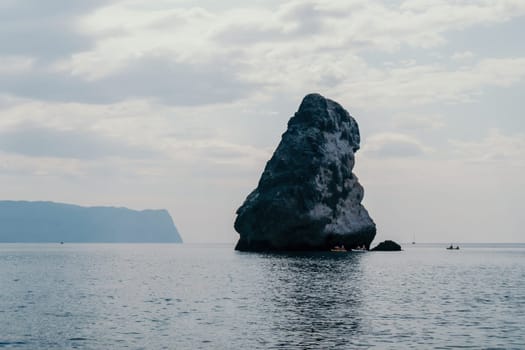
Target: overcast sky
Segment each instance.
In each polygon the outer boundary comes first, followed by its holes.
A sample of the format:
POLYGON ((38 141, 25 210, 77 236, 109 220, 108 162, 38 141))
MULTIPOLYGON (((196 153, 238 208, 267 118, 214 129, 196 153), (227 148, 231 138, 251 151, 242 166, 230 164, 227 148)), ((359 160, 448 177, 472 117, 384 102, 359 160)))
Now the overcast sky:
POLYGON ((365 189, 364 203, 379 228, 376 240, 418 241, 423 242, 525 242, 525 202, 525 0, 456 1, 426 0, 388 1, 350 0, 251 1, 117 0, 1 0, 0 9, 0 199, 49 200, 87 205, 104 205, 168 209, 186 242, 235 242, 238 236, 232 228, 236 210, 254 186, 303 96, 314 91, 341 103, 360 124, 362 143, 354 171, 365 189))

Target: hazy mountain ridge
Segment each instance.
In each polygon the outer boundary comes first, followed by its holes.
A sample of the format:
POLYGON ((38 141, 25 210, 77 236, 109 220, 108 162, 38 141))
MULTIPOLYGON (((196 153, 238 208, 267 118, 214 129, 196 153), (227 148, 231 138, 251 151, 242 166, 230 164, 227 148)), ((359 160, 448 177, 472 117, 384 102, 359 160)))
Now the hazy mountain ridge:
POLYGON ((145 210, 139 211, 121 207, 85 207, 69 204, 41 201, 34 202, 26 201, 0 201, 0 242, 56 242, 60 241, 71 242, 165 242, 180 243, 182 240, 169 213, 165 210, 145 210))

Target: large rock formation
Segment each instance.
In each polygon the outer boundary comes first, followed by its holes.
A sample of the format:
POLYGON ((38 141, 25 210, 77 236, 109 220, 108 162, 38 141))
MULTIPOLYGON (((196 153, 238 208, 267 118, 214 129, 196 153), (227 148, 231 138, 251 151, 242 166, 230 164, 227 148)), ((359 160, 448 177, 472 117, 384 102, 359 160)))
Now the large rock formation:
POLYGON ((376 233, 376 226, 361 203, 363 196, 363 188, 352 171, 354 164, 354 153, 359 149, 360 139, 358 125, 345 109, 337 103, 318 94, 310 94, 304 98, 298 110, 288 123, 288 128, 272 157, 268 162, 256 188, 237 211, 235 227, 240 236, 236 249, 246 251, 277 250, 325 250, 337 245, 345 244, 346 249, 364 245, 368 248, 376 233))
POLYGON ((83 207, 75 205, 49 202, 0 201, 0 242, 151 242, 169 242, 178 243, 182 241, 169 213, 165 210, 150 210, 136 211, 125 208, 105 207, 83 207))

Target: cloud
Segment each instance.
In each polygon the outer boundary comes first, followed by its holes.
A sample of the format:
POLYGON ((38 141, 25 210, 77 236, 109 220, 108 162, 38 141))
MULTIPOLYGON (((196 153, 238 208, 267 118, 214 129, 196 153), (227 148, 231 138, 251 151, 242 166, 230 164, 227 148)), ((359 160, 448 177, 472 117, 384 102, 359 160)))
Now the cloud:
POLYGON ((271 155, 271 151, 267 149, 261 149, 253 146, 237 144, 215 139, 205 140, 197 142, 192 142, 189 150, 191 153, 193 158, 204 160, 216 164, 230 164, 239 166, 246 165, 250 166, 262 164, 269 159, 271 155))
POLYGON ((227 102, 231 102, 245 95, 257 87, 256 85, 241 81, 237 76, 234 66, 226 62, 219 61, 208 64, 195 64, 181 63, 162 56, 149 56, 131 62, 129 66, 114 75, 104 78, 97 82, 100 87, 109 85, 114 91, 117 99, 120 93, 120 98, 139 97, 150 97, 160 99, 164 104, 193 105, 227 102))
POLYGON ((455 156, 465 161, 475 163, 511 164, 514 165, 525 165, 525 133, 519 133, 512 135, 507 135, 496 129, 491 129, 483 140, 475 141, 451 140, 449 142, 454 149, 455 156))
POLYGON ((414 106, 435 103, 456 103, 471 102, 479 97, 487 87, 508 87, 521 81, 525 78, 525 58, 489 58, 481 60, 472 65, 453 69, 437 64, 427 65, 417 65, 406 67, 396 67, 382 70, 369 68, 354 79, 349 74, 349 79, 333 89, 335 95, 354 100, 361 106, 414 106))
MULTIPOLYGON (((219 11, 211 11, 204 8, 151 4, 141 4, 134 1, 111 2, 102 7, 100 1, 91 1, 84 5, 66 5, 59 13, 75 23, 75 32, 94 40, 89 46, 52 51, 68 51, 66 55, 52 64, 32 63, 32 69, 10 74, 1 72, 3 94, 43 100, 91 103, 112 103, 129 99, 151 98, 168 105, 189 105, 227 103, 257 94, 296 93, 305 89, 324 91, 335 97, 353 100, 359 106, 415 105, 436 102, 462 102, 471 100, 481 93, 484 86, 509 86, 525 77, 525 60, 517 58, 481 59, 467 66, 454 69, 440 64, 416 64, 376 68, 360 56, 365 51, 396 51, 406 46, 421 48, 435 47, 446 42, 445 33, 475 25, 501 22, 525 14, 525 4, 519 1, 507 0, 498 3, 461 1, 452 3, 429 1, 424 6, 413 1, 404 1, 398 6, 390 6, 382 2, 350 1, 286 1, 274 8, 259 6, 236 8, 225 6, 219 11)), ((44 10, 42 18, 54 19, 52 10, 44 10)), ((51 8, 58 8, 62 1, 54 0, 51 8)), ((28 17, 35 16, 36 11, 29 11, 28 17)))
POLYGON ((233 11, 224 13, 213 22, 219 29, 217 38, 227 43, 249 44, 264 44, 273 45, 293 40, 295 47, 305 45, 317 47, 335 47, 351 49, 376 49, 390 51, 400 49, 402 45, 426 48, 444 44, 446 40, 443 34, 448 31, 456 30, 482 23, 497 23, 525 13, 525 5, 517 0, 509 0, 498 3, 459 1, 452 3, 445 3, 441 1, 402 1, 399 6, 390 6, 386 2, 354 1, 305 1, 287 1, 270 13, 265 9, 247 12, 242 16, 234 16, 233 11), (249 41, 250 33, 254 39, 249 41))
POLYGON ((375 158, 394 158, 417 157, 422 156, 432 151, 431 149, 425 146, 415 138, 407 135, 395 133, 380 133, 367 138, 363 148, 363 153, 367 156, 375 158))
POLYGON ((34 59, 28 57, 22 56, 16 56, 10 55, 12 56, 0 56, 0 75, 11 74, 17 74, 29 71, 33 68, 34 59))
POLYGON ((69 158, 76 159, 85 159, 90 160, 111 157, 136 158, 148 158, 157 156, 151 149, 146 149, 128 144, 91 131, 79 130, 60 130, 49 128, 43 126, 22 124, 16 127, 0 131, 0 150, 10 153, 33 157, 69 158))
POLYGON ((437 114, 423 115, 418 115, 404 114, 402 115, 397 115, 393 117, 393 123, 394 127, 399 129, 415 131, 420 130, 433 130, 440 129, 445 126, 442 116, 437 114))
POLYGON ((80 31, 76 26, 78 18, 85 15, 100 6, 109 2, 101 0, 70 1, 58 0, 48 0, 44 1, 34 0, 17 1, 13 0, 4 0, 0 5, 0 54, 27 56, 45 60, 50 60, 71 55, 72 53, 92 48, 95 42, 93 37, 80 31))
POLYGON ((163 55, 151 55, 129 60, 126 65, 108 75, 98 79, 90 80, 59 70, 44 66, 38 66, 31 70, 27 70, 22 73, 7 73, 3 75, 3 81, 0 91, 5 94, 34 99, 65 102, 100 103, 113 103, 129 99, 136 99, 147 98, 154 99, 168 105, 193 105, 231 102, 242 97, 257 88, 258 84, 244 82, 237 77, 234 66, 225 62, 218 62, 207 64, 197 64, 181 63, 163 55))
POLYGON ((332 11, 326 11, 316 3, 307 1, 297 2, 292 1, 287 3, 283 3, 278 10, 274 12, 264 9, 244 11, 243 18, 237 15, 234 21, 232 16, 230 21, 225 21, 220 24, 212 38, 231 45, 253 45, 271 42, 275 44, 277 42, 283 43, 300 40, 311 39, 312 35, 316 35, 320 34, 325 30, 327 17, 330 16, 342 17, 332 11))
POLYGON ((231 164, 237 167, 247 167, 264 162, 269 158, 268 143, 256 141, 277 138, 286 124, 287 114, 284 115, 282 123, 272 137, 264 136, 263 132, 274 124, 268 122, 268 116, 255 110, 242 110, 249 105, 246 101, 236 104, 171 107, 149 101, 134 100, 109 105, 20 101, 16 104, 0 109, 0 150, 41 157, 47 156, 76 157, 80 159, 97 160, 104 157, 153 158, 172 162, 180 167, 190 166, 197 162, 213 164, 231 164), (251 135, 249 131, 255 121, 259 123, 260 137, 251 135), (79 146, 68 146, 72 141, 82 140, 79 146), (85 149, 96 150, 95 154, 85 154, 85 149), (32 145, 23 145, 24 136, 32 145), (75 154, 62 154, 79 149, 75 154), (50 142, 54 143, 52 147, 46 146, 50 142))
MULTIPOLYGON (((100 76, 126 63, 126 58, 159 50, 168 52, 179 62, 226 62, 245 63, 241 73, 250 74, 259 70, 269 74, 268 66, 278 64, 281 59, 289 61, 291 65, 305 66, 318 63, 310 61, 312 56, 325 54, 324 65, 329 65, 341 55, 357 55, 364 50, 397 51, 406 46, 420 48, 435 47, 446 43, 446 33, 475 25, 497 23, 525 14, 525 4, 518 0, 504 0, 500 2, 480 2, 460 1, 452 3, 426 2, 424 6, 412 1, 404 1, 398 7, 379 1, 373 3, 364 0, 346 1, 333 0, 323 1, 294 1, 266 5, 222 6, 220 10, 212 11, 206 8, 204 3, 192 3, 190 7, 179 1, 178 6, 138 5, 136 1, 121 1, 112 6, 107 6, 82 19, 82 27, 85 32, 97 37, 97 45, 92 50, 76 54, 69 63, 73 71, 89 76, 100 76)), ((279 70, 289 78, 293 78, 284 70, 279 70)))
POLYGON ((457 61, 468 61, 474 58, 476 55, 470 51, 462 51, 460 52, 455 52, 451 57, 452 60, 457 61))

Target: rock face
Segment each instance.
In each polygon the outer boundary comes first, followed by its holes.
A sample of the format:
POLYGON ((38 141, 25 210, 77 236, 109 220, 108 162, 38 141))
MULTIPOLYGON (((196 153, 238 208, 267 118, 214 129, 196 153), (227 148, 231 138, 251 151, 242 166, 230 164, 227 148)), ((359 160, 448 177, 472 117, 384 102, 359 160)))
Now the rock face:
POLYGON ((235 249, 243 251, 284 250, 326 250, 336 245, 344 244, 347 249, 364 245, 368 248, 376 233, 376 226, 366 210, 361 204, 364 192, 352 170, 354 166, 354 153, 360 148, 360 137, 358 125, 345 109, 337 103, 318 94, 309 94, 303 100, 298 110, 288 123, 288 127, 272 157, 267 163, 257 187, 246 199, 238 211, 234 227, 241 236, 235 249))
POLYGON ((125 208, 105 207, 84 207, 67 204, 48 202, 0 201, 0 242, 145 242, 169 242, 178 243, 182 241, 169 213, 165 210, 150 210, 136 211, 125 208))
POLYGON ((400 251, 402 250, 400 245, 397 243, 391 240, 387 240, 380 243, 375 247, 371 250, 374 251, 400 251))

